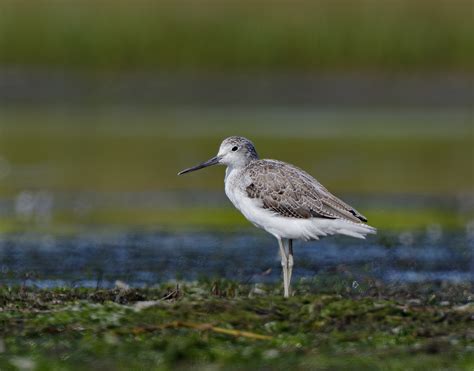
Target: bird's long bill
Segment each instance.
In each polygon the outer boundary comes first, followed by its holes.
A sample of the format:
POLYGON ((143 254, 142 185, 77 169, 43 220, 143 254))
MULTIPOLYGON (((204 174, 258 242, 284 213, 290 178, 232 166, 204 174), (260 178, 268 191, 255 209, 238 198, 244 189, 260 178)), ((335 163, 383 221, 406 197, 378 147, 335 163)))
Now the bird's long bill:
POLYGON ((194 171, 207 167, 218 164, 221 159, 221 157, 220 156, 216 156, 207 161, 193 167, 185 169, 178 173, 178 175, 180 175, 194 171))

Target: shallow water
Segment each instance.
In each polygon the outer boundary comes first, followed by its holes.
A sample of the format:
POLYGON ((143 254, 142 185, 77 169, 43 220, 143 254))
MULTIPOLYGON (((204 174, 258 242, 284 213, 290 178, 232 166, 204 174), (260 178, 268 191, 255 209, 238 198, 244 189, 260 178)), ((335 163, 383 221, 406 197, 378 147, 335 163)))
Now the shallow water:
MULTIPOLYGON (((246 282, 277 282, 280 278, 280 267, 277 244, 273 238, 264 234, 246 232, 218 233, 199 232, 173 233, 135 231, 106 233, 90 231, 86 233, 60 237, 48 234, 22 233, 4 235, 0 241, 0 283, 32 285, 42 287, 67 286, 112 287, 118 279, 132 286, 148 286, 157 283, 176 279, 193 280, 203 278, 226 278, 246 282)), ((468 282, 473 280, 474 256, 474 239, 463 231, 444 233, 440 230, 432 230, 425 233, 382 233, 365 241, 361 241, 343 237, 334 237, 308 243, 296 242, 294 278, 298 279, 334 274, 343 281, 356 286, 363 281, 373 279, 392 284, 412 282, 468 282)))

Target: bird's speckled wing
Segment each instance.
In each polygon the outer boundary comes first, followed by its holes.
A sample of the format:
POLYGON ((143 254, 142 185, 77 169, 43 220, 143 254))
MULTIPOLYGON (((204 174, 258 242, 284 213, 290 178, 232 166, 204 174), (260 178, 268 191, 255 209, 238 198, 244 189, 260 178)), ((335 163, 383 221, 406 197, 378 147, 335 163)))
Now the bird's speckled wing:
POLYGON ((353 208, 336 197, 306 172, 292 165, 283 162, 272 160, 257 160, 249 164, 245 172, 250 179, 250 183, 246 188, 247 195, 251 198, 261 199, 263 208, 269 209, 285 217, 305 219, 314 217, 336 219, 343 219, 358 223, 367 221, 367 219, 353 208))

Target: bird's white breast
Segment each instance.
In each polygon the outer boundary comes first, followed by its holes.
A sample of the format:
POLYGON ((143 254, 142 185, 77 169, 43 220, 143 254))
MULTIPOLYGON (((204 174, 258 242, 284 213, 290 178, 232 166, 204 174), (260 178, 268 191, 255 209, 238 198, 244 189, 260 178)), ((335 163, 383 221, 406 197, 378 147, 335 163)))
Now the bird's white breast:
MULTIPOLYGON (((248 201, 255 201, 248 197, 246 191, 246 187, 251 183, 251 179, 246 179, 244 170, 229 167, 226 169, 225 184, 225 192, 227 196, 236 208, 248 219, 253 223, 257 224, 255 219, 253 215, 257 208, 255 205, 255 207, 248 201)), ((261 227, 261 225, 257 225, 257 226, 261 227)))
POLYGON ((257 199, 253 199, 248 196, 246 189, 251 184, 251 179, 247 178, 244 170, 238 169, 233 169, 228 167, 226 171, 225 182, 225 192, 227 196, 236 208, 253 224, 257 227, 267 230, 270 233, 276 236, 275 231, 270 227, 277 219, 273 213, 263 208, 261 200, 257 199))
POLYGON ((243 197, 247 197, 245 191, 246 185, 244 179, 242 178, 243 174, 243 170, 227 167, 225 177, 225 193, 229 199, 239 211, 243 212, 242 205, 243 197))

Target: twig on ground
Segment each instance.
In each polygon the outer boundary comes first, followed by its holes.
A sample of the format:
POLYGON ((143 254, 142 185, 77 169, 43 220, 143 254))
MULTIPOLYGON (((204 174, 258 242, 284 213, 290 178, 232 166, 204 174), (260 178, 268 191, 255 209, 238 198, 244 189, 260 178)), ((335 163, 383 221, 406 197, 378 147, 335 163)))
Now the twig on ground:
POLYGON ((267 335, 263 335, 250 332, 223 328, 214 326, 208 323, 199 323, 176 321, 157 326, 137 327, 132 329, 132 333, 138 334, 148 332, 152 332, 168 328, 188 328, 197 330, 202 331, 210 331, 214 332, 233 336, 238 337, 244 337, 252 339, 261 340, 269 340, 273 338, 267 335))

